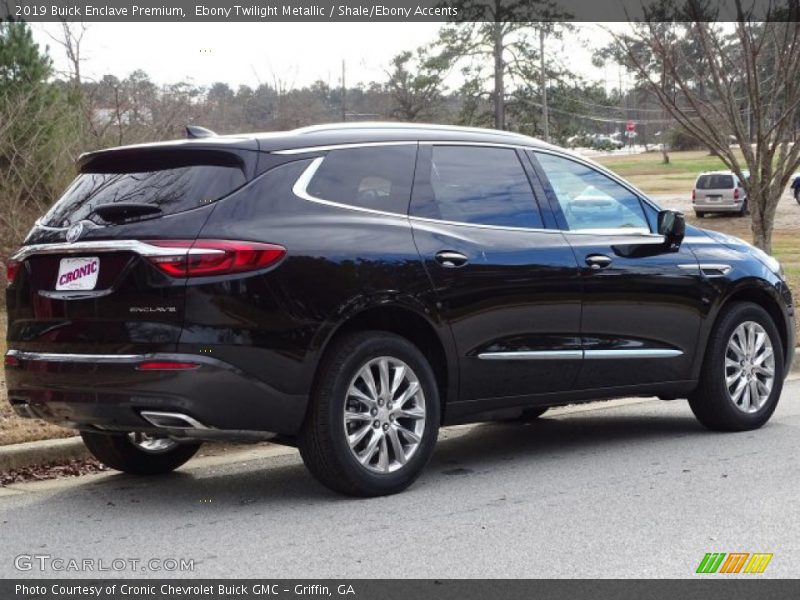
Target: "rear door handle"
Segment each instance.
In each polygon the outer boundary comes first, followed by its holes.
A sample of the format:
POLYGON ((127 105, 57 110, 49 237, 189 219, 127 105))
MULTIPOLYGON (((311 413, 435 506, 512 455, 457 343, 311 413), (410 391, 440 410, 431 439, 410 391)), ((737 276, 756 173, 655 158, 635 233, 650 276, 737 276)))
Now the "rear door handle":
POLYGON ((444 267, 453 268, 460 267, 466 265, 468 261, 468 257, 461 253, 453 251, 440 251, 435 256, 436 260, 444 267))
POLYGON ((611 265, 612 261, 610 257, 604 255, 598 254, 593 254, 587 256, 585 260, 586 264, 593 270, 597 270, 605 268, 611 265))

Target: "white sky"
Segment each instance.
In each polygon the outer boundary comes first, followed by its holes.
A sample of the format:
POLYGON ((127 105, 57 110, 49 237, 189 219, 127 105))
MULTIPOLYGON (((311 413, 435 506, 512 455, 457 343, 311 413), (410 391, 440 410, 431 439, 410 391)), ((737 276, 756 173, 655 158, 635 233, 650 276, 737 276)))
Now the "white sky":
MULTIPOLYGON (((261 83, 272 83, 277 79, 289 87, 299 87, 320 80, 339 86, 342 59, 346 61, 348 86, 359 82, 384 81, 390 59, 403 50, 412 50, 433 40, 441 24, 436 23, 89 23, 82 47, 82 73, 86 79, 98 79, 108 72, 122 79, 137 68, 145 70, 154 82, 161 84, 188 81, 201 86, 222 80, 235 89, 240 83, 254 87, 261 83)), ((580 24, 575 35, 564 41, 554 40, 548 44, 547 53, 589 79, 600 81, 607 80, 610 87, 616 87, 619 78, 615 68, 610 72, 592 67, 590 50, 577 43, 577 37, 594 44, 606 43, 608 35, 593 24, 580 24)), ((57 70, 66 70, 64 51, 47 34, 60 35, 60 23, 33 24, 35 39, 42 45, 48 45, 57 70)))

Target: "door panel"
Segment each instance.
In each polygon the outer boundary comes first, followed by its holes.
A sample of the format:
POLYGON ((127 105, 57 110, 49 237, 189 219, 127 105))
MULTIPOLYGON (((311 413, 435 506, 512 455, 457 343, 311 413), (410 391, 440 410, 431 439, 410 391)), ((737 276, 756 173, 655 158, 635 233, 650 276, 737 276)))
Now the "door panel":
POLYGON ((629 188, 601 171, 571 157, 535 152, 530 155, 535 168, 544 185, 547 197, 579 264, 583 283, 581 332, 584 352, 583 368, 576 382, 576 390, 648 384, 689 379, 703 311, 703 299, 696 269, 686 268, 697 263, 689 247, 680 248, 678 252, 667 251, 663 244, 663 237, 652 233, 656 211, 629 188))
POLYGON ((581 389, 646 384, 689 379, 702 318, 703 301, 696 271, 679 267, 697 263, 690 249, 684 247, 677 252, 653 254, 661 243, 660 239, 643 240, 641 235, 599 235, 567 233, 566 237, 574 249, 581 267, 584 293, 583 298, 582 336, 585 353, 583 367, 575 387, 581 389), (592 268, 584 259, 597 255, 609 258, 608 266, 592 268))
POLYGON ((464 401, 508 397, 523 397, 571 389, 580 367, 582 355, 580 344, 580 281, 574 255, 562 232, 504 226, 509 222, 541 223, 538 206, 516 151, 502 148, 503 155, 482 155, 449 151, 436 154, 436 148, 421 146, 415 181, 411 220, 417 247, 434 287, 443 317, 450 323, 459 356, 461 386, 459 398, 464 401), (493 177, 502 182, 492 189, 493 177), (470 220, 461 224, 454 219, 470 220), (499 159, 511 161, 500 165, 499 159))

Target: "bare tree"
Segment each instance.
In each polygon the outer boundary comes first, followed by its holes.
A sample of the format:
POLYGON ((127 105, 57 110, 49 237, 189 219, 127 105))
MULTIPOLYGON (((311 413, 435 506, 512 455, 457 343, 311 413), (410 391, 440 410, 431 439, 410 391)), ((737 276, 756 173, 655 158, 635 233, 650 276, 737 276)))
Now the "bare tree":
POLYGON ((793 142, 800 104, 800 22, 751 22, 743 12, 740 0, 736 0, 740 19, 732 24, 717 24, 710 22, 668 23, 652 21, 634 26, 631 34, 615 36, 617 42, 642 80, 656 95, 666 111, 684 130, 707 146, 743 183, 752 217, 753 243, 767 252, 771 252, 773 227, 777 205, 792 175, 800 166, 800 144, 793 142), (741 150, 741 158, 731 144, 731 136, 741 150))

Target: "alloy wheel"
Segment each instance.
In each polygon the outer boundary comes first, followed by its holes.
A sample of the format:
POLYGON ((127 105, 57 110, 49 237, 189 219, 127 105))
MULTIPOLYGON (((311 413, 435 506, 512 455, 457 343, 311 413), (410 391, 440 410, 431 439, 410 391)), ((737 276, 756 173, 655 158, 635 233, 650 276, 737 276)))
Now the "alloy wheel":
POLYGON ((141 432, 133 432, 128 434, 128 438, 135 447, 143 452, 157 454, 168 452, 175 448, 178 444, 175 441, 168 438, 152 436, 141 432))
POLYGON ((382 356, 367 361, 357 372, 348 388, 343 417, 344 430, 350 451, 357 461, 367 470, 378 473, 391 473, 400 469, 410 460, 420 447, 425 429, 426 421, 425 396, 417 376, 408 364, 394 357, 382 356))
POLYGON ((742 323, 733 331, 727 345, 724 370, 725 382, 729 397, 736 408, 746 413, 757 413, 765 404, 770 396, 775 378, 775 357, 771 340, 763 326, 753 321, 747 321, 742 323))

